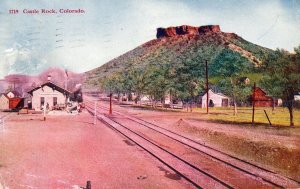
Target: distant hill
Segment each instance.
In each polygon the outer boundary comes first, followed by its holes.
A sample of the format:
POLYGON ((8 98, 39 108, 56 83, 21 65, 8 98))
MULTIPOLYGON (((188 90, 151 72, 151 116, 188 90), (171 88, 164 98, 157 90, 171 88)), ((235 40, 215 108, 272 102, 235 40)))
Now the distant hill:
MULTIPOLYGON (((148 64, 163 64, 166 62, 170 62, 175 65, 184 60, 192 59, 207 60, 209 64, 211 64, 218 59, 220 54, 228 52, 233 52, 238 53, 241 57, 245 57, 250 65, 256 68, 262 65, 262 60, 268 56, 269 54, 274 52, 273 50, 254 44, 246 40, 234 33, 226 33, 221 31, 219 25, 212 25, 196 27, 183 25, 185 26, 162 28, 157 28, 157 38, 145 43, 126 53, 114 59, 99 67, 85 73, 86 77, 85 86, 94 87, 98 85, 100 80, 115 72, 120 72, 129 67, 137 68, 137 67, 141 68, 148 64)), ((199 62, 199 66, 204 66, 203 62, 199 62)), ((253 72, 259 72, 258 69, 253 69, 253 72)), ((216 70, 210 70, 211 74, 216 70)), ((218 69, 216 66, 212 69, 218 69)))

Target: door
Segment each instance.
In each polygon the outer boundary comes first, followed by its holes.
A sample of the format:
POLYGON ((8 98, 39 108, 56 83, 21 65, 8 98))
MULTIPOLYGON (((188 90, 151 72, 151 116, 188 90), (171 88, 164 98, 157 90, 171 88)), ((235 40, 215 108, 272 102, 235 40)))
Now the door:
POLYGON ((229 102, 228 99, 222 99, 222 107, 228 107, 229 102))
POLYGON ((45 101, 45 97, 40 97, 40 104, 41 110, 43 108, 45 101))
POLYGON ((56 106, 57 104, 57 97, 53 97, 53 106, 56 106))

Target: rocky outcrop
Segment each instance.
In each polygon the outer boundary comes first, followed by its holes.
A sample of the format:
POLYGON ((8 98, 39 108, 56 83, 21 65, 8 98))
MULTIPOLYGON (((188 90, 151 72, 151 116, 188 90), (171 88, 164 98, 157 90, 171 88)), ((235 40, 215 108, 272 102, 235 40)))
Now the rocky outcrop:
POLYGON ((189 26, 185 25, 177 27, 176 28, 176 33, 179 35, 193 34, 195 34, 193 35, 198 34, 198 27, 189 26))
POLYGON ((176 30, 176 28, 174 27, 169 27, 167 28, 158 28, 157 31, 157 38, 166 37, 172 37, 176 35, 177 35, 176 30))
POLYGON ((209 25, 205 26, 200 26, 198 32, 199 30, 200 35, 202 33, 206 33, 210 32, 215 33, 220 32, 220 26, 218 25, 209 25))
POLYGON ((170 37, 178 36, 183 35, 200 35, 208 33, 215 33, 220 32, 220 26, 218 25, 210 25, 197 27, 185 25, 181 25, 183 26, 172 27, 164 28, 157 28, 157 32, 156 36, 157 38, 170 37))
POLYGON ((226 44, 228 48, 234 51, 239 53, 244 57, 248 59, 250 61, 256 66, 258 66, 262 64, 263 63, 250 52, 234 44, 229 43, 227 44, 226 44))

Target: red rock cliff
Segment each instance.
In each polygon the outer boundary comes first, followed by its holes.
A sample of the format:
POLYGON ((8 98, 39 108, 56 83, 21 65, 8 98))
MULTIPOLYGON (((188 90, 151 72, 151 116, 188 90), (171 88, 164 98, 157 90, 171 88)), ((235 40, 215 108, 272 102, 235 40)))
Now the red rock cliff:
POLYGON ((157 32, 156 36, 157 38, 170 37, 181 35, 199 35, 209 33, 215 33, 220 32, 220 26, 218 25, 210 25, 197 27, 185 25, 181 25, 183 26, 172 27, 164 28, 157 28, 157 32))

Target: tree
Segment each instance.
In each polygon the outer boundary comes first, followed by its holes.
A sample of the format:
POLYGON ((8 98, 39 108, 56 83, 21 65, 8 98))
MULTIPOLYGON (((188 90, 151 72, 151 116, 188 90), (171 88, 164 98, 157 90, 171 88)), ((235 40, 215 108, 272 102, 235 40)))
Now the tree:
POLYGON ((248 91, 249 90, 245 89, 245 85, 241 85, 239 81, 239 80, 241 76, 242 78, 243 74, 247 74, 251 69, 253 67, 249 61, 249 60, 244 57, 243 58, 240 54, 229 49, 225 49, 215 58, 210 66, 210 74, 211 76, 215 76, 222 77, 222 78, 219 82, 219 86, 226 92, 230 94, 231 94, 234 106, 234 115, 238 114, 237 113, 237 106, 238 98, 240 97, 248 91))
MULTIPOLYGON (((178 60, 180 62, 175 69, 174 74, 173 72, 169 73, 174 76, 173 79, 172 85, 171 87, 177 95, 182 101, 187 100, 191 102, 195 99, 194 98, 204 86, 204 75, 205 69, 204 60, 200 57, 191 58, 187 57, 183 57, 182 59, 178 60)), ((192 108, 189 110, 192 111, 192 108)))
POLYGON ((295 48, 295 54, 292 54, 287 51, 283 50, 277 49, 274 57, 270 58, 268 64, 266 71, 261 83, 267 91, 275 97, 280 98, 283 100, 284 105, 288 108, 290 116, 290 126, 294 126, 293 108, 294 104, 294 95, 300 91, 300 46, 297 48, 295 48))
MULTIPOLYGON (((252 89, 251 85, 244 83, 246 82, 240 81, 234 81, 234 86, 233 88, 230 78, 223 78, 216 83, 217 86, 222 92, 231 96, 234 94, 236 105, 237 106, 244 106, 249 105, 249 95, 252 94, 252 89), (234 87, 234 90, 233 92, 232 90, 234 87)), ((235 114, 237 113, 236 111, 235 114)))
POLYGON ((122 80, 122 75, 119 73, 115 73, 109 77, 105 79, 104 79, 103 83, 103 87, 106 92, 110 94, 116 93, 116 95, 117 93, 119 98, 121 96, 119 95, 123 92, 124 88, 122 80))
POLYGON ((147 75, 144 69, 133 69, 135 70, 131 70, 130 74, 129 72, 129 78, 127 79, 131 79, 133 90, 136 94, 137 94, 135 99, 135 103, 137 103, 141 96, 141 95, 144 91, 146 86, 146 82, 145 82, 147 75))
POLYGON ((161 64, 163 65, 157 66, 159 65, 151 65, 147 66, 146 70, 148 70, 148 74, 145 80, 145 81, 147 84, 145 88, 145 93, 149 95, 151 99, 153 104, 152 104, 155 109, 156 107, 156 102, 164 99, 168 89, 170 81, 169 81, 167 76, 168 74, 168 66, 161 64))

